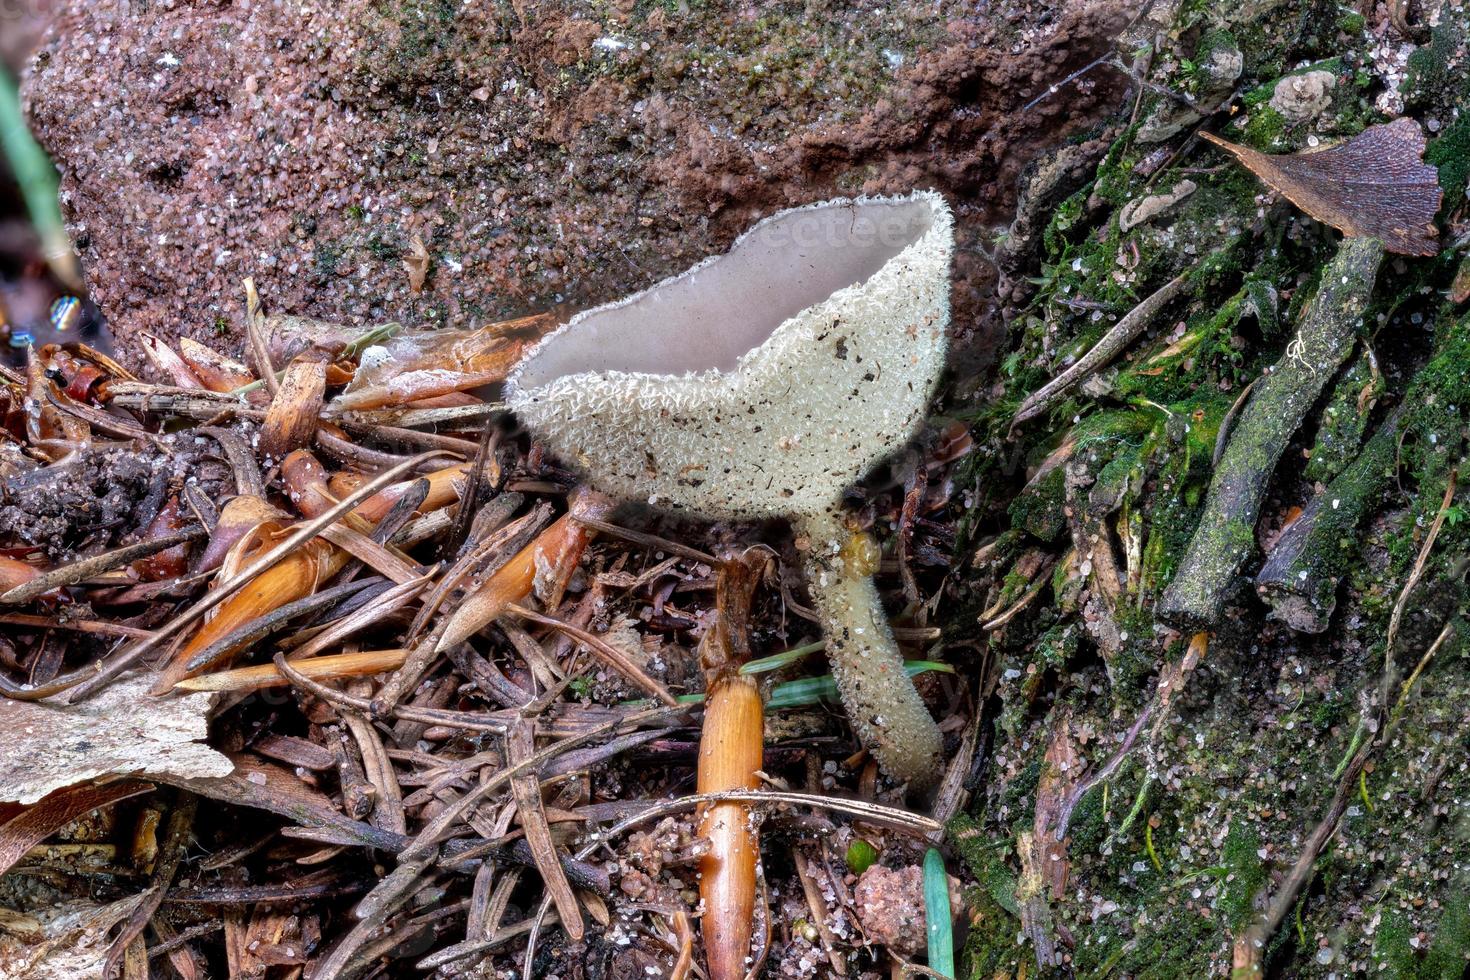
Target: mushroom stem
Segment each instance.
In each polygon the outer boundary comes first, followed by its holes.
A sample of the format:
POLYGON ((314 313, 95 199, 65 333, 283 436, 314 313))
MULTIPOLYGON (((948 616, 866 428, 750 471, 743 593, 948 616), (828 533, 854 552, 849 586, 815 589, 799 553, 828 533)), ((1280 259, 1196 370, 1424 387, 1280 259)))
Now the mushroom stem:
POLYGON ((877 544, 865 533, 849 531, 839 509, 803 516, 801 529, 811 541, 806 568, 811 599, 825 631, 831 670, 853 728, 886 774, 918 788, 930 784, 939 775, 942 735, 904 669, 904 664, 872 579, 878 564, 877 544))

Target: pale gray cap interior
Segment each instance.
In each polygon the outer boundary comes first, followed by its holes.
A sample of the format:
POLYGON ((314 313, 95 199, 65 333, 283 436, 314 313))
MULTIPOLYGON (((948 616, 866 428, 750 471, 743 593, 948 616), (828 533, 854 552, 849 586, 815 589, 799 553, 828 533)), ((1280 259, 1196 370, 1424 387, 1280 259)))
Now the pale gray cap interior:
POLYGON ((623 302, 588 311, 542 345, 517 371, 516 386, 528 392, 569 374, 611 372, 666 375, 735 368, 740 357, 759 346, 787 319, 846 287, 861 284, 928 231, 935 217, 932 202, 923 197, 832 203, 785 212, 757 225, 737 241, 730 251, 623 302))

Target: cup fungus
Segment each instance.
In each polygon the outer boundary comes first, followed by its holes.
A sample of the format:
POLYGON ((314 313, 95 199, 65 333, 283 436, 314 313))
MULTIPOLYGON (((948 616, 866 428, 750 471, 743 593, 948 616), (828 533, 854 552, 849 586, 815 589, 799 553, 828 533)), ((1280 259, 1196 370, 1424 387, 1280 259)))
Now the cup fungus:
POLYGON ((952 214, 938 193, 918 192, 906 197, 838 200, 780 212, 752 227, 725 253, 625 300, 581 313, 530 351, 507 380, 507 402, 524 424, 604 493, 705 519, 789 518, 810 540, 807 571, 813 601, 825 629, 832 672, 855 730, 889 775, 921 785, 937 775, 942 738, 904 668, 871 577, 878 559, 872 539, 849 531, 839 502, 844 489, 914 436, 946 357, 952 214))

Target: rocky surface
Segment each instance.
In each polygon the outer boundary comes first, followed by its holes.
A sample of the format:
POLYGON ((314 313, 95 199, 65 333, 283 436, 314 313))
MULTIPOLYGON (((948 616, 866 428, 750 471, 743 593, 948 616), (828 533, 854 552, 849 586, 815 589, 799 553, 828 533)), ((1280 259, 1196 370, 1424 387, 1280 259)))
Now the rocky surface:
POLYGON ((684 0, 565 4, 532 0, 461 5, 444 0, 321 3, 245 0, 149 4, 71 0, 30 69, 26 95, 34 126, 64 171, 63 200, 96 297, 111 318, 123 359, 139 363, 138 332, 146 328, 239 347, 242 278, 255 276, 273 309, 361 323, 463 324, 557 306, 585 306, 646 285, 725 245, 755 218, 784 206, 840 194, 936 187, 952 198, 961 217, 955 324, 970 353, 983 350, 992 275, 984 231, 1008 219, 1020 170, 1036 151, 1088 126, 1119 98, 1122 82, 1114 70, 1100 68, 1029 109, 1027 104, 1096 56, 1130 17, 1132 0, 1076 0, 1064 5, 851 2, 726 5, 684 0), (415 295, 402 261, 418 236, 432 257, 426 285, 415 295))

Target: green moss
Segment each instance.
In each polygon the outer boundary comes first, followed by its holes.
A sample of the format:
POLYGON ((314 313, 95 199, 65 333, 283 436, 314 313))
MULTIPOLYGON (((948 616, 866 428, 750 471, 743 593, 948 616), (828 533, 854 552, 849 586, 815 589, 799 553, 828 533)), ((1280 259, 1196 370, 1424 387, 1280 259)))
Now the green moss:
POLYGON ((1013 526, 1021 528, 1042 541, 1051 541, 1059 537, 1066 527, 1064 491, 1064 466, 1058 466, 1026 487, 1024 491, 1017 495, 1010 506, 1009 513, 1013 526))
POLYGON ((1066 241, 1067 234, 1074 228, 1079 226, 1086 213, 1086 204, 1091 188, 1091 184, 1075 192, 1054 209, 1046 227, 1043 232, 1043 244, 1047 254, 1055 255, 1060 254, 1066 241))
POLYGON ((1031 951, 1016 941, 1020 923, 993 899, 989 892, 982 888, 972 888, 966 891, 966 904, 970 919, 968 936, 960 955, 959 972, 962 977, 987 980, 997 976, 1013 976, 1024 961, 1034 967, 1031 951))
POLYGON ((1457 980, 1464 975, 1467 962, 1470 958, 1470 896, 1463 891, 1454 894, 1439 922, 1428 954, 1419 975, 1429 980, 1457 980))
POLYGON ((368 252, 375 258, 381 261, 390 262, 395 261, 402 256, 402 247, 398 244, 389 240, 381 234, 375 232, 369 236, 366 245, 368 252))
POLYGON ((1461 48, 1465 38, 1466 25, 1460 17, 1450 17, 1432 31, 1429 43, 1416 48, 1409 56, 1400 90, 1403 94, 1407 105, 1419 107, 1437 104, 1446 104, 1465 91, 1466 81, 1461 48))
POLYGON ((1040 779, 1042 760, 1039 754, 1036 758, 1005 785, 1003 797, 1005 805, 1011 808, 1012 812, 1019 814, 1018 820, 1027 821, 1034 810, 1034 794, 1040 779))
POLYGON ((1076 657, 1078 651, 1080 628, 1075 622, 1058 623, 1048 630, 1035 644, 1036 657, 1033 662, 1043 667, 1063 668, 1076 657))
POLYGON ((1253 917, 1255 897, 1266 881, 1266 870, 1258 853, 1261 847, 1260 838, 1252 827, 1240 821, 1232 821, 1222 848, 1222 862, 1227 872, 1218 904, 1227 922, 1235 931, 1245 927, 1253 917))
POLYGON ((1128 947, 1124 955, 1117 960, 1108 976, 1131 978, 1135 980, 1178 980, 1182 978, 1206 977, 1212 975, 1211 962, 1221 942, 1220 928, 1213 922, 1199 914, 1172 917, 1167 927, 1155 926, 1145 928, 1128 947))
POLYGON ((1374 937, 1372 956, 1376 975, 1391 980, 1412 980, 1418 976, 1419 960, 1409 941, 1416 932, 1401 911, 1391 910, 1382 915, 1374 937))
POLYGON ((1277 151, 1286 145, 1285 135, 1288 128, 1286 118, 1269 105, 1262 104, 1250 110, 1250 114, 1244 128, 1239 130, 1240 142, 1263 151, 1277 151))
POLYGON ((1078 803, 1072 815, 1069 831, 1069 850, 1084 854, 1097 853, 1108 833, 1103 801, 1106 794, 1103 785, 1098 785, 1087 792, 1078 803))
POLYGON ((1438 168, 1440 185, 1444 190, 1443 214, 1454 213, 1465 200, 1467 183, 1470 179, 1470 115, 1461 115, 1448 125, 1439 136, 1430 143, 1426 150, 1425 159, 1427 163, 1438 168))
POLYGON ((973 817, 961 815, 954 818, 947 827, 947 838, 978 885, 966 890, 966 907, 970 920, 970 931, 961 957, 960 976, 992 978, 996 972, 1013 966, 1030 953, 1016 943, 1019 909, 1015 899, 1016 879, 1004 863, 1004 856, 1011 849, 1012 841, 1008 838, 992 838, 973 817))
MULTIPOLYGON (((1135 179, 1134 170, 1144 151, 1134 145, 1140 123, 1135 123, 1122 133, 1114 142, 1098 165, 1093 190, 1102 200, 1117 206, 1124 204, 1132 197, 1131 185, 1135 179)), ((1161 96, 1149 96, 1140 106, 1139 119, 1146 119, 1149 113, 1158 103, 1161 96)))
POLYGON ((334 276, 344 255, 344 250, 342 246, 328 243, 318 242, 315 254, 315 262, 317 270, 321 275, 328 277, 334 276))
POLYGON ((1366 18, 1362 14, 1355 12, 1349 12, 1341 14, 1337 23, 1338 30, 1345 34, 1352 36, 1362 35, 1366 27, 1366 18))
POLYGON ((1376 370, 1370 352, 1365 349, 1345 370, 1335 384, 1320 418, 1320 424, 1304 474, 1307 479, 1326 483, 1343 471, 1361 449, 1370 417, 1370 409, 1384 389, 1383 379, 1376 370))

